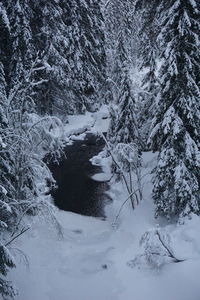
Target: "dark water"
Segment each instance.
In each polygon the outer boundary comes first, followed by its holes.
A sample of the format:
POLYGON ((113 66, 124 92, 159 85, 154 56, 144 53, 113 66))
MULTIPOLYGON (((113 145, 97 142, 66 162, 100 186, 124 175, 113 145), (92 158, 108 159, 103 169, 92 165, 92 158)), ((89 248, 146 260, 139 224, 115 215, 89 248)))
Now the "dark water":
POLYGON ((63 210, 70 211, 80 214, 85 215, 99 217, 104 217, 104 209, 105 203, 109 200, 107 195, 105 193, 108 189, 108 184, 104 182, 98 182, 92 179, 91 176, 102 171, 100 167, 94 166, 90 163, 89 159, 98 154, 105 146, 103 139, 93 134, 88 133, 86 136, 84 141, 74 141, 72 145, 67 146, 65 149, 66 158, 60 160, 59 165, 50 163, 49 166, 57 183, 58 188, 56 190, 50 191, 54 199, 56 206, 63 210))

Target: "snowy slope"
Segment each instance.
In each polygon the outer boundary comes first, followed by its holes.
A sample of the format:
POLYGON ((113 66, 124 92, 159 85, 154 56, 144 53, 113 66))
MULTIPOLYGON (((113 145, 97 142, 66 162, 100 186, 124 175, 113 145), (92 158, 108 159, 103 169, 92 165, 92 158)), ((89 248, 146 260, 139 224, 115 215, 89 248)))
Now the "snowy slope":
MULTIPOLYGON (((200 240, 198 232, 200 227, 200 219, 196 217, 182 225, 165 225, 171 235, 173 249, 179 257, 187 259, 181 263, 168 263, 158 270, 151 268, 146 265, 132 268, 128 263, 140 252, 139 241, 142 234, 150 228, 155 227, 157 222, 154 218, 153 205, 151 199, 151 177, 150 172, 155 161, 155 155, 146 152, 143 156, 143 174, 149 174, 145 176, 144 187, 144 200, 133 212, 129 202, 125 206, 116 222, 116 216, 123 202, 127 195, 120 183, 112 183, 110 193, 114 201, 106 207, 107 221, 91 217, 87 217, 67 212, 57 210, 56 215, 63 228, 63 237, 59 237, 53 227, 41 220, 34 219, 31 232, 28 232, 16 242, 16 246, 28 255, 29 265, 28 271, 22 262, 18 264, 18 268, 10 273, 10 278, 18 288, 19 294, 16 300, 200 300, 200 292, 199 278, 200 272, 200 240)), ((105 177, 109 178, 109 160, 100 156, 92 161, 103 165, 105 177)), ((104 131, 106 126, 102 121, 102 115, 96 115, 97 121, 95 131, 104 131)), ((76 117, 71 123, 76 124, 75 129, 88 125, 88 117, 85 117, 85 122, 78 126, 76 117)), ((97 180, 102 180, 103 173, 99 179, 97 175, 97 180)), ((73 130, 73 125, 68 132, 73 130)))
MULTIPOLYGON (((20 247, 25 253, 29 253, 30 266, 28 272, 22 264, 12 274, 12 278, 19 289, 19 300, 57 300, 55 299, 63 300, 67 299, 72 300, 113 300, 111 299, 130 300, 134 299, 141 300, 199 300, 199 274, 200 270, 199 251, 200 243, 192 245, 197 249, 192 249, 193 253, 193 257, 189 257, 188 261, 178 264, 168 264, 162 270, 157 271, 146 268, 139 269, 130 268, 127 264, 139 250, 138 245, 139 238, 142 233, 154 224, 150 214, 151 208, 147 203, 142 203, 134 214, 126 214, 127 221, 118 228, 113 227, 109 220, 105 221, 99 220, 89 217, 85 217, 66 212, 58 211, 58 217, 62 224, 64 237, 59 240, 55 232, 51 227, 49 228, 44 224, 37 224, 33 230, 30 237, 24 238, 20 247)), ((174 233, 177 240, 177 234, 183 234, 185 239, 180 247, 184 246, 187 251, 191 256, 191 249, 187 249, 187 243, 190 248, 194 232, 189 226, 180 233, 180 229, 174 233)), ((181 250, 177 244, 177 250, 181 250)), ((199 228, 199 219, 197 224, 199 228)))
MULTIPOLYGON (((74 138, 75 135, 79 135, 78 139, 79 138, 80 138, 81 133, 88 131, 90 132, 99 133, 107 131, 109 120, 108 107, 105 105, 104 107, 103 105, 99 111, 95 113, 91 113, 87 112, 85 114, 68 116, 68 124, 66 124, 64 129, 65 131, 65 136, 74 138)), ((84 138, 84 133, 81 137, 84 138)))

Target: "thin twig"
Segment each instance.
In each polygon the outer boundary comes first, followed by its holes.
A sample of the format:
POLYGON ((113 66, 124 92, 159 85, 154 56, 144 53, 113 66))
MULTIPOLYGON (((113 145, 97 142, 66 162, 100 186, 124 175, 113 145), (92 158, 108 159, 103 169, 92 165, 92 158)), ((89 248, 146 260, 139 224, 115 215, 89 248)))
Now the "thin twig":
POLYGON ((131 196, 135 194, 136 196, 136 194, 138 190, 138 189, 134 191, 133 191, 123 203, 121 206, 119 211, 116 217, 115 222, 116 222, 123 208, 126 203, 131 197, 131 196))
POLYGON ((108 151, 110 154, 113 160, 113 161, 117 167, 119 171, 122 176, 126 186, 128 193, 131 194, 131 192, 128 185, 124 174, 120 166, 117 162, 111 150, 107 140, 102 132, 102 136, 107 146, 108 150, 108 151))

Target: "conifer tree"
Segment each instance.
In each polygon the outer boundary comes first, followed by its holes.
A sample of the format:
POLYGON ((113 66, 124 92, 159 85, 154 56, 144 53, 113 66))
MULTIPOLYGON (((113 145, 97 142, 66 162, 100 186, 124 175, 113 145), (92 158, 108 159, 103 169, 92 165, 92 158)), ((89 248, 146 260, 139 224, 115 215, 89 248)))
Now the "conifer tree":
POLYGON ((0 3, 0 33, 1 31, 0 38, 0 47, 1 55, 0 59, 3 66, 5 76, 4 76, 7 83, 10 81, 9 78, 9 66, 11 55, 10 27, 10 23, 8 18, 6 6, 1 2, 0 3))
MULTIPOLYGON (((148 149, 147 141, 150 133, 149 131, 150 131, 152 120, 154 116, 155 110, 155 105, 157 94, 159 91, 159 84, 158 79, 156 75, 156 71, 157 67, 156 63, 157 55, 155 52, 153 48, 151 48, 147 40, 147 47, 149 50, 149 54, 146 63, 147 72, 144 76, 141 83, 139 95, 139 119, 139 123, 138 127, 140 128, 141 136, 143 140, 143 145, 146 145, 145 146, 144 150, 148 149)), ((145 61, 143 61, 143 67, 140 66, 140 71, 144 67, 145 61)))
POLYGON ((18 82, 23 79, 24 74, 24 70, 28 70, 33 62, 35 55, 35 51, 32 38, 32 33, 31 29, 30 24, 31 13, 29 0, 18 0, 10 1, 7 2, 7 8, 8 16, 10 24, 11 46, 11 58, 9 66, 9 74, 11 83, 10 88, 11 88, 18 82))
POLYGON ((107 134, 106 136, 110 144, 111 149, 114 145, 116 145, 116 127, 118 116, 118 106, 116 105, 111 104, 109 108, 110 118, 109 128, 108 129, 107 134))
POLYGON ((41 61, 45 68, 41 68, 37 75, 37 80, 43 80, 43 82, 38 89, 36 87, 36 99, 39 112, 43 114, 47 113, 51 114, 56 113, 60 114, 64 111, 66 113, 73 112, 73 99, 69 99, 68 90, 68 85, 69 75, 71 73, 68 47, 69 49, 69 39, 70 33, 68 30, 67 18, 70 13, 69 8, 69 2, 62 1, 58 2, 53 0, 48 1, 41 0, 30 3, 33 12, 31 20, 31 27, 33 35, 34 44, 38 53, 40 53, 41 61))
MULTIPOLYGON (((101 10, 101 3, 96 0, 76 0, 75 13, 75 17, 74 21, 76 25, 75 25, 74 29, 78 32, 78 40, 75 46, 76 54, 74 54, 78 56, 78 60, 75 55, 74 61, 75 73, 74 71, 75 81, 75 90, 77 90, 80 98, 84 106, 88 109, 92 109, 96 101, 98 98, 102 103, 103 101, 99 99, 104 97, 103 89, 105 81, 105 69, 106 65, 105 48, 105 38, 103 29, 104 23, 103 16, 101 10)), ((74 33, 73 36, 76 42, 76 33, 74 33)))
POLYGON ((133 22, 133 3, 128 0, 122 2, 117 0, 118 1, 114 1, 110 0, 107 4, 105 16, 106 22, 106 34, 107 56, 107 74, 108 94, 107 98, 113 100, 116 104, 119 97, 119 93, 121 89, 121 84, 123 79, 122 70, 125 62, 129 67, 129 71, 133 64, 133 54, 132 56, 133 48, 133 33, 134 29, 133 22))
MULTIPOLYGON (((13 179, 11 171, 12 167, 12 160, 9 154, 6 150, 7 146, 6 142, 8 138, 7 136, 8 132, 7 107, 6 84, 4 68, 3 64, 0 60, 0 294, 4 297, 12 297, 16 294, 10 282, 8 282, 5 278, 10 268, 16 267, 12 257, 9 252, 8 248, 4 244, 4 233, 6 230, 10 230, 10 226, 12 223, 14 212, 10 203, 9 197, 13 190, 13 186, 12 181, 13 179)), ((4 45, 0 43, 0 59, 4 58, 4 45)), ((1 10, 0 15, 1 17, 1 10)))
MULTIPOLYGON (((8 199, 10 194, 8 193, 14 190, 13 186, 12 181, 14 182, 14 179, 12 175, 12 159, 10 155, 6 150, 8 137, 7 138, 8 130, 8 125, 7 112, 8 100, 6 94, 6 86, 4 68, 2 63, 0 61, 0 143, 1 141, 0 148, 1 146, 0 153, 0 184, 1 188, 0 193, 1 197, 1 201, 5 201, 7 207, 9 201, 8 199)), ((7 213, 5 217, 4 214, 0 209, 0 215, 1 221, 6 222, 8 221, 7 218, 9 219, 7 215, 7 213)), ((8 208, 8 210, 8 216, 10 213, 8 208)), ((4 209, 2 205, 3 211, 4 209)))
POLYGON ((46 79, 46 83, 43 83, 43 87, 38 91, 40 104, 44 114, 46 105, 48 113, 58 112, 62 113, 63 109, 66 113, 83 112, 86 108, 91 110, 95 102, 99 102, 103 95, 103 88, 105 69, 104 36, 103 29, 103 20, 100 3, 95 0, 87 0, 81 1, 77 0, 63 1, 56 1, 52 0, 48 1, 40 0, 31 4, 33 11, 34 11, 31 26, 33 33, 34 43, 38 51, 43 54, 43 62, 47 69, 38 73, 42 79, 46 79))
MULTIPOLYGON (((10 253, 7 247, 0 243, 0 296, 1 294, 4 300, 13 298, 12 299, 16 296, 16 292, 11 283, 11 282, 4 279, 10 269, 15 267, 15 264, 13 258, 10 253)), ((1 239, 1 232, 0 234, 0 241, 1 239)), ((3 229, 0 226, 1 230, 3 229)))
POLYGON ((134 210, 135 205, 139 203, 139 199, 142 200, 141 177, 141 151, 140 138, 138 132, 136 113, 136 107, 135 98, 134 94, 132 90, 132 85, 128 68, 125 66, 121 69, 122 75, 121 90, 119 91, 118 108, 117 116, 112 109, 111 119, 109 131, 109 151, 113 159, 112 170, 125 184, 127 191, 130 196, 132 207, 134 210), (133 196, 134 187, 133 189, 133 173, 136 175, 137 179, 138 195, 136 192, 133 196))
POLYGON ((164 215, 168 217, 186 215, 192 212, 199 214, 200 210, 200 175, 199 171, 200 163, 200 92, 198 84, 198 77, 200 61, 199 36, 200 23, 199 14, 199 3, 195 0, 171 0, 167 2, 163 1, 160 7, 160 15, 162 16, 161 31, 159 37, 160 46, 163 51, 164 62, 161 71, 161 89, 157 105, 157 113, 153 121, 153 127, 150 138, 153 151, 159 150, 158 164, 154 172, 155 176, 154 181, 153 198, 156 205, 156 213, 160 215, 164 215))
POLYGON ((137 127, 137 124, 135 112, 136 108, 135 103, 133 92, 131 89, 131 82, 129 76, 130 76, 127 70, 121 70, 121 71, 124 77, 123 76, 122 83, 122 89, 119 96, 119 112, 116 127, 115 129, 116 133, 116 142, 119 143, 135 143, 138 139, 138 135, 136 127, 137 127))
MULTIPOLYGON (((13 179, 11 170, 12 168, 12 159, 9 154, 6 150, 8 137, 7 138, 8 130, 8 117, 7 119, 8 101, 6 92, 7 86, 5 77, 4 66, 3 62, 5 58, 4 48, 5 44, 1 43, 0 46, 0 201, 5 205, 1 205, 0 212, 0 223, 4 224, 8 224, 11 220, 9 220, 11 216, 11 209, 8 204, 9 200, 8 199, 10 194, 9 192, 13 191, 13 187, 12 182, 13 179)), ((9 225, 5 225, 6 228, 9 225)), ((0 12, 0 17, 2 16, 0 12)), ((3 12, 6 14, 6 11, 3 12)))
POLYGON ((2 62, 0 62, 0 121, 1 127, 3 127, 7 124, 6 111, 6 98, 7 100, 6 91, 6 86, 5 77, 4 68, 2 62))
MULTIPOLYGON (((115 59, 112 72, 110 81, 113 89, 113 93, 114 103, 118 105, 118 111, 117 116, 112 113, 110 118, 115 117, 111 121, 111 126, 113 126, 109 128, 109 136, 111 136, 115 146, 118 143, 136 143, 137 138, 138 134, 137 130, 136 111, 135 95, 132 90, 131 72, 130 71, 134 63, 131 60, 131 53, 132 53, 130 33, 131 23, 125 13, 125 9, 122 7, 123 16, 119 17, 121 19, 115 21, 114 19, 113 24, 119 22, 118 25, 115 38, 116 40, 116 44, 114 53, 115 59), (110 132, 113 127, 114 131, 112 134, 110 132), (120 20, 122 21, 122 25, 120 28, 120 20), (113 124, 115 121, 115 126, 113 124)), ((128 5, 130 1, 126 1, 126 6, 130 9, 128 5)), ((122 3, 119 2, 122 6, 122 3)))
POLYGON ((154 115, 154 108, 157 94, 159 90, 159 84, 158 79, 156 75, 157 67, 157 62, 159 58, 159 51, 157 43, 157 38, 160 26, 159 22, 158 13, 158 8, 161 0, 154 0, 149 2, 141 0, 137 0, 135 8, 135 12, 138 13, 139 11, 140 19, 140 27, 138 37, 139 40, 137 50, 138 62, 139 70, 144 73, 141 84, 140 101, 140 111, 139 124, 141 135, 143 138, 144 145, 147 145, 147 140, 149 135, 149 131, 151 126, 152 119, 154 115))

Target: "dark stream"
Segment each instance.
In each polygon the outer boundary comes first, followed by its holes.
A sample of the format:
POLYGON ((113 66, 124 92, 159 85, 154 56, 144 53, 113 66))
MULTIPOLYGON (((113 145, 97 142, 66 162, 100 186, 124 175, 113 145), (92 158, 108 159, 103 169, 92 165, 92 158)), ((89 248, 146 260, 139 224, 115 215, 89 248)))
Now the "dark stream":
POLYGON ((59 165, 51 162, 49 166, 57 183, 57 189, 51 191, 56 206, 63 210, 89 216, 104 217, 104 207, 109 198, 106 194, 109 185, 105 182, 98 182, 92 179, 91 176, 97 173, 101 173, 102 171, 100 167, 92 165, 89 159, 98 154, 103 148, 105 144, 102 138, 90 133, 88 133, 83 141, 74 141, 72 145, 66 146, 65 151, 66 158, 61 159, 59 165))

